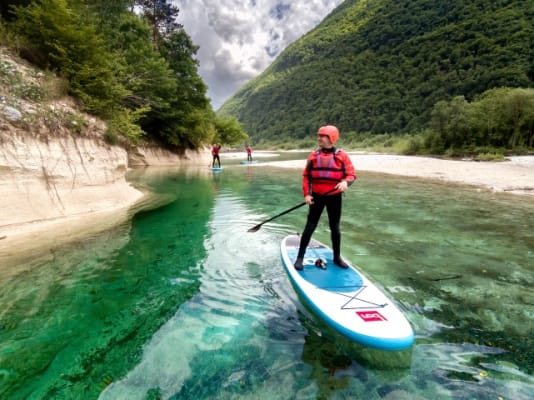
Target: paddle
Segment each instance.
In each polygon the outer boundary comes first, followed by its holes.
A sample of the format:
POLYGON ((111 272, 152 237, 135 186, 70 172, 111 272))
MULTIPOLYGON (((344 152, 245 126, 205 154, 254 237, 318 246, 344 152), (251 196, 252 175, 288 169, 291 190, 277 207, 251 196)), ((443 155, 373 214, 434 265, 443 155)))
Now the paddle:
MULTIPOLYGON (((307 204, 305 203, 307 202, 303 202, 299 204, 274 216, 256 225, 248 230, 247 232, 256 232, 260 229, 262 225, 275 219, 279 217, 297 209, 307 204)), ((329 191, 320 196, 326 196, 338 190, 338 189, 335 188, 329 191)))

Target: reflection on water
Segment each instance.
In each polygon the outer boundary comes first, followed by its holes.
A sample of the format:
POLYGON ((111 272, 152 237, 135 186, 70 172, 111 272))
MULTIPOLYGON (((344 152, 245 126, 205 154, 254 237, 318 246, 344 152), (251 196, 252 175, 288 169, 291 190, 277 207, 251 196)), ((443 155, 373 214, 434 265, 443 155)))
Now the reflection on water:
MULTIPOLYGON (((0 397, 11 399, 77 398, 92 399, 349 399, 530 399, 534 388, 534 295, 531 288, 534 283, 534 203, 531 198, 492 194, 467 187, 365 173, 344 198, 342 253, 381 286, 402 306, 418 337, 411 352, 393 353, 357 347, 327 328, 301 304, 290 285, 280 262, 279 243, 284 236, 304 228, 306 210, 300 209, 263 226, 257 233, 248 233, 246 229, 301 202, 300 171, 258 166, 229 165, 222 173, 214 174, 208 169, 173 170, 160 168, 134 171, 132 178, 140 185, 149 187, 158 194, 126 225, 56 251, 56 258, 34 262, 33 269, 0 282, 0 397)), ((314 235, 319 240, 330 243, 325 217, 314 235)))

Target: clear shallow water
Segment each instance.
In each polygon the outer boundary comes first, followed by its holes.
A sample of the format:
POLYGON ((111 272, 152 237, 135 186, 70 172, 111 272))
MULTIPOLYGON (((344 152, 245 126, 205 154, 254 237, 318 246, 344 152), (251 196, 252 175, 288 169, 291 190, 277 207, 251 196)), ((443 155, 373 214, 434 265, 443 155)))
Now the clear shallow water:
MULTIPOLYGON (((534 201, 530 198, 493 194, 475 189, 383 175, 363 174, 344 199, 342 253, 382 286, 403 307, 418 336, 412 352, 393 353, 372 351, 350 344, 327 328, 298 301, 281 266, 278 244, 285 235, 303 229, 306 213, 304 207, 264 226, 257 233, 247 233, 248 228, 300 202, 300 171, 230 165, 222 171, 151 169, 134 173, 132 179, 155 190, 160 196, 144 210, 137 212, 129 224, 79 243, 54 249, 51 255, 33 263, 32 269, 0 283, 0 398, 15 399, 248 399, 396 399, 530 399, 534 390, 534 234, 534 201)), ((326 214, 314 237, 329 244, 326 214)))

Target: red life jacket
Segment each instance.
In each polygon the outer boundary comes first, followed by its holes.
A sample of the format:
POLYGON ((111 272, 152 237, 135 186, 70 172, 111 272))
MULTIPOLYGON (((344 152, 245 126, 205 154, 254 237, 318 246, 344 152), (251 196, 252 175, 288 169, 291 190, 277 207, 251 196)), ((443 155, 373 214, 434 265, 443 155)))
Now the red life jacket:
POLYGON ((215 156, 219 154, 219 149, 220 151, 221 146, 216 146, 215 144, 212 148, 211 152, 213 156, 215 156))
POLYGON ((349 186, 353 183, 356 178, 356 174, 350 158, 343 150, 334 148, 332 151, 325 151, 321 149, 314 150, 308 157, 306 167, 303 172, 303 180, 302 185, 304 196, 308 195, 312 193, 323 194, 335 188, 338 183, 343 180, 347 181, 349 186))

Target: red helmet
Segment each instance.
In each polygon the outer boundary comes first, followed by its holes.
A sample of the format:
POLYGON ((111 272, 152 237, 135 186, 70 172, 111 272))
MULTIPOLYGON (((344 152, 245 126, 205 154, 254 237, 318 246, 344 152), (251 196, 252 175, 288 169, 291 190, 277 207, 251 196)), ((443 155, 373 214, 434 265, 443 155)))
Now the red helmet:
POLYGON ((334 144, 338 140, 339 136, 339 131, 336 126, 331 125, 327 125, 319 128, 317 134, 320 135, 325 135, 329 137, 331 143, 334 144))

